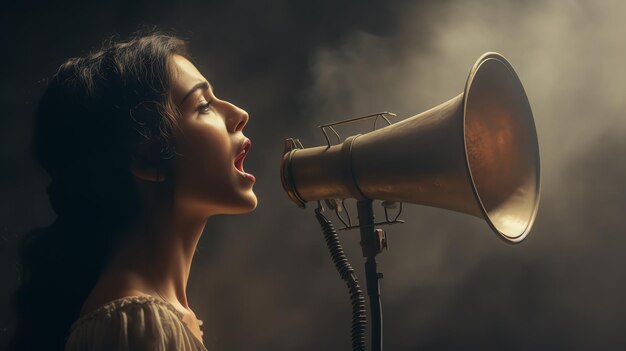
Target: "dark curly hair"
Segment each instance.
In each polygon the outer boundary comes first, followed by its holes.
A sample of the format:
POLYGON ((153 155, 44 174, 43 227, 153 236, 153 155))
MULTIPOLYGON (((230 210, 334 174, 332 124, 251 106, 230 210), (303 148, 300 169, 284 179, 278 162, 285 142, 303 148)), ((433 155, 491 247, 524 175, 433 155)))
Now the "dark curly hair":
POLYGON ((81 307, 119 241, 121 235, 137 216, 142 205, 130 169, 133 163, 153 167, 167 173, 167 160, 174 155, 173 134, 180 116, 170 94, 171 78, 169 59, 173 53, 188 57, 185 42, 177 37, 154 31, 144 31, 123 42, 110 39, 98 50, 83 57, 73 58, 64 63, 50 80, 36 110, 32 150, 37 161, 50 176, 49 197, 57 218, 51 226, 35 230, 25 235, 21 249, 21 282, 15 297, 15 304, 18 320, 17 330, 9 346, 9 350, 62 350, 71 324, 78 318, 81 307))

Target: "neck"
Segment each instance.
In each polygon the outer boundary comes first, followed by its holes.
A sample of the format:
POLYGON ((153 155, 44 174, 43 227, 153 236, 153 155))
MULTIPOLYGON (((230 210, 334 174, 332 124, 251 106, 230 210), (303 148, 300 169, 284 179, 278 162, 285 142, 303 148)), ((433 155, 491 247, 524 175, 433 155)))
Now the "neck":
POLYGON ((151 206, 146 208, 136 223, 129 231, 126 236, 127 240, 121 243, 117 253, 113 258, 107 270, 122 279, 122 286, 131 286, 133 290, 152 295, 155 293, 172 304, 178 304, 187 309, 189 308, 186 293, 186 287, 194 254, 199 240, 209 216, 196 214, 176 206, 163 206, 157 204, 167 204, 167 201, 153 201, 151 206))

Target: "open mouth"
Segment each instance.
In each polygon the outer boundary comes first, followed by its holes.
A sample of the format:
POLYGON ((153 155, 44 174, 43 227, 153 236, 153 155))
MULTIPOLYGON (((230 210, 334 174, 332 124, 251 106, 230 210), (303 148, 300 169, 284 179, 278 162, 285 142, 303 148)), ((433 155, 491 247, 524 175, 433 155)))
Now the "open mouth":
POLYGON ((248 178, 253 179, 254 179, 254 176, 244 171, 243 164, 244 160, 248 154, 251 147, 251 143, 249 139, 245 139, 245 140, 242 145, 242 148, 240 152, 236 157, 234 163, 235 168, 241 173, 248 178))

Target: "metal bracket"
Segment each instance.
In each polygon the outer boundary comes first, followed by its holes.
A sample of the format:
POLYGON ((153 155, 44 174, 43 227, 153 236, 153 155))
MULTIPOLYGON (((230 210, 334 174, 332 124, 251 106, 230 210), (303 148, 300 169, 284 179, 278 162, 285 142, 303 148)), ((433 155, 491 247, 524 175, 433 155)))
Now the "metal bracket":
POLYGON ((326 124, 318 126, 321 130, 327 142, 327 146, 330 147, 332 146, 330 139, 326 130, 328 128, 332 131, 337 139, 338 143, 342 143, 341 137, 337 131, 334 127, 335 126, 343 124, 347 124, 362 120, 368 119, 375 118, 373 126, 373 130, 377 130, 377 122, 381 117, 388 125, 392 124, 387 116, 396 117, 397 115, 391 112, 385 112, 387 111, 358 117, 351 118, 344 120, 336 122, 326 124))
POLYGON ((388 244, 386 236, 386 232, 382 229, 379 228, 375 229, 375 234, 377 239, 378 253, 382 253, 383 250, 388 250, 388 244))
MULTIPOLYGON (((406 222, 403 220, 399 220, 400 215, 402 212, 403 204, 401 201, 400 203, 388 201, 383 201, 382 205, 385 211, 385 221, 375 222, 374 225, 377 226, 384 225, 401 224, 406 222), (398 207, 399 203, 399 211, 393 219, 390 219, 389 216, 388 208, 398 207), (389 203, 394 204, 394 207, 389 207, 389 203)), ((339 231, 356 229, 360 228, 361 224, 353 224, 349 212, 345 207, 345 199, 343 199, 339 205, 337 200, 334 201, 334 203, 338 204, 338 208, 334 209, 337 216, 344 226, 343 228, 339 228, 339 231), (349 221, 344 220, 343 216, 339 212, 345 213, 349 221), (338 209, 339 207, 343 207, 343 211, 338 209)))

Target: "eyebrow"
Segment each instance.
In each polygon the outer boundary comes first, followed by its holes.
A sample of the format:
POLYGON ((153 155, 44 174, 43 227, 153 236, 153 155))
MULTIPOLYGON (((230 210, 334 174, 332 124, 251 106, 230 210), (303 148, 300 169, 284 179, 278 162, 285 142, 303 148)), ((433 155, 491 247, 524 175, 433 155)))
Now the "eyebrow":
POLYGON ((208 81, 203 81, 194 85, 189 92, 185 95, 181 101, 181 104, 183 104, 187 98, 195 92, 195 91, 200 89, 205 90, 209 89, 209 87, 212 91, 213 89, 211 85, 208 81))

